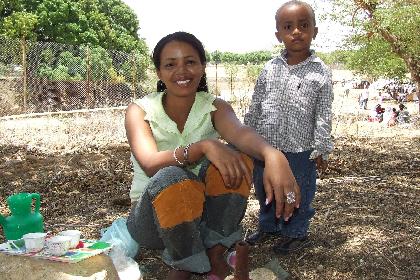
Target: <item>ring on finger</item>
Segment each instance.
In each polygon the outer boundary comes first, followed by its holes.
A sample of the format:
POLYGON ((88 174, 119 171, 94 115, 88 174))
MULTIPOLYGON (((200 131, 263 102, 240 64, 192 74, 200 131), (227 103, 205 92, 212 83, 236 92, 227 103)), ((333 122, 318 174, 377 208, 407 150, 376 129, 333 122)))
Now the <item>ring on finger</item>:
POLYGON ((286 201, 288 204, 292 204, 296 202, 296 194, 293 192, 288 192, 286 195, 286 201))

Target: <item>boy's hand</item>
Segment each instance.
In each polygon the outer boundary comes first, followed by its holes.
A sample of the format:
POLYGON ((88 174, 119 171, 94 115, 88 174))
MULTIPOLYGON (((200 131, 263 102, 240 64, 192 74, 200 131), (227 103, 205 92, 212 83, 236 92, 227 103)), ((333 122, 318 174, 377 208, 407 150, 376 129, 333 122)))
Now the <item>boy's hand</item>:
POLYGON ((317 169, 320 174, 324 173, 326 170, 328 166, 328 161, 322 159, 322 155, 319 155, 316 159, 315 157, 316 167, 317 169))

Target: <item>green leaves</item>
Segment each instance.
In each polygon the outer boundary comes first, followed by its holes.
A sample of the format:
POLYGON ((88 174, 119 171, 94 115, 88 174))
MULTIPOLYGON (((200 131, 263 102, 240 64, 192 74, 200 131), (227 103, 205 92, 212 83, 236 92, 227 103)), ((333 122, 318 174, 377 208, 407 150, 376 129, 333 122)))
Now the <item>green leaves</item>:
POLYGON ((10 37, 15 38, 20 38, 29 39, 35 37, 34 30, 38 23, 38 17, 32 13, 24 12, 16 12, 4 19, 2 30, 2 33, 10 37))
POLYGON ((374 78, 383 76, 393 78, 400 78, 404 77, 407 71, 411 72, 413 80, 419 83, 420 61, 420 6, 416 0, 355 0, 351 1, 337 0, 333 0, 336 9, 332 16, 338 18, 354 28, 354 32, 349 35, 347 47, 353 50, 350 55, 347 64, 351 69, 370 76, 374 78))
POLYGON ((143 52, 147 53, 148 51, 143 39, 139 38, 137 32, 139 28, 138 20, 134 12, 125 4, 120 0, 8 0, 4 1, 0 1, 0 33, 13 37, 68 44, 87 44, 98 45, 104 48, 122 51, 129 52, 138 48, 143 52))
POLYGON ((385 77, 403 79, 407 72, 407 68, 403 60, 394 53, 393 53, 389 44, 382 38, 378 36, 373 36, 357 49, 351 52, 347 64, 352 69, 354 69, 361 73, 373 78, 385 77))
POLYGON ((245 65, 250 63, 251 64, 260 64, 266 62, 272 58, 272 53, 269 51, 259 51, 251 52, 243 54, 227 52, 215 51, 208 56, 210 56, 209 60, 212 62, 217 64, 222 63, 237 64, 241 64, 245 65))

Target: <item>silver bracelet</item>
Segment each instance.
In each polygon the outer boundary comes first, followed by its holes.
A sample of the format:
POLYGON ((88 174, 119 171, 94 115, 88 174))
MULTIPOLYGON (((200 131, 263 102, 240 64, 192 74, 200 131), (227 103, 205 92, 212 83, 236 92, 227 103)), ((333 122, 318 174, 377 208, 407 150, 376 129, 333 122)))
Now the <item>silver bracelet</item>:
POLYGON ((190 147, 193 143, 191 143, 187 145, 184 148, 183 153, 184 163, 186 164, 190 164, 188 157, 189 147, 190 149, 190 147))
POLYGON ((173 156, 175 160, 179 165, 184 166, 184 165, 185 164, 180 161, 178 159, 176 155, 176 151, 180 148, 182 147, 180 146, 179 146, 175 148, 173 152, 173 156))

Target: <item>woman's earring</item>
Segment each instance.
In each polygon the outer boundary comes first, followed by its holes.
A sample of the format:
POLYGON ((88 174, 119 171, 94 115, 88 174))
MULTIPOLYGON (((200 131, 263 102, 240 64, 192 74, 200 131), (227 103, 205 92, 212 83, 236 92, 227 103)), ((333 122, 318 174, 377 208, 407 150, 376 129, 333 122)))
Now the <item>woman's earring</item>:
POLYGON ((162 82, 164 81, 158 80, 157 85, 157 92, 162 92, 166 90, 166 85, 162 82))

